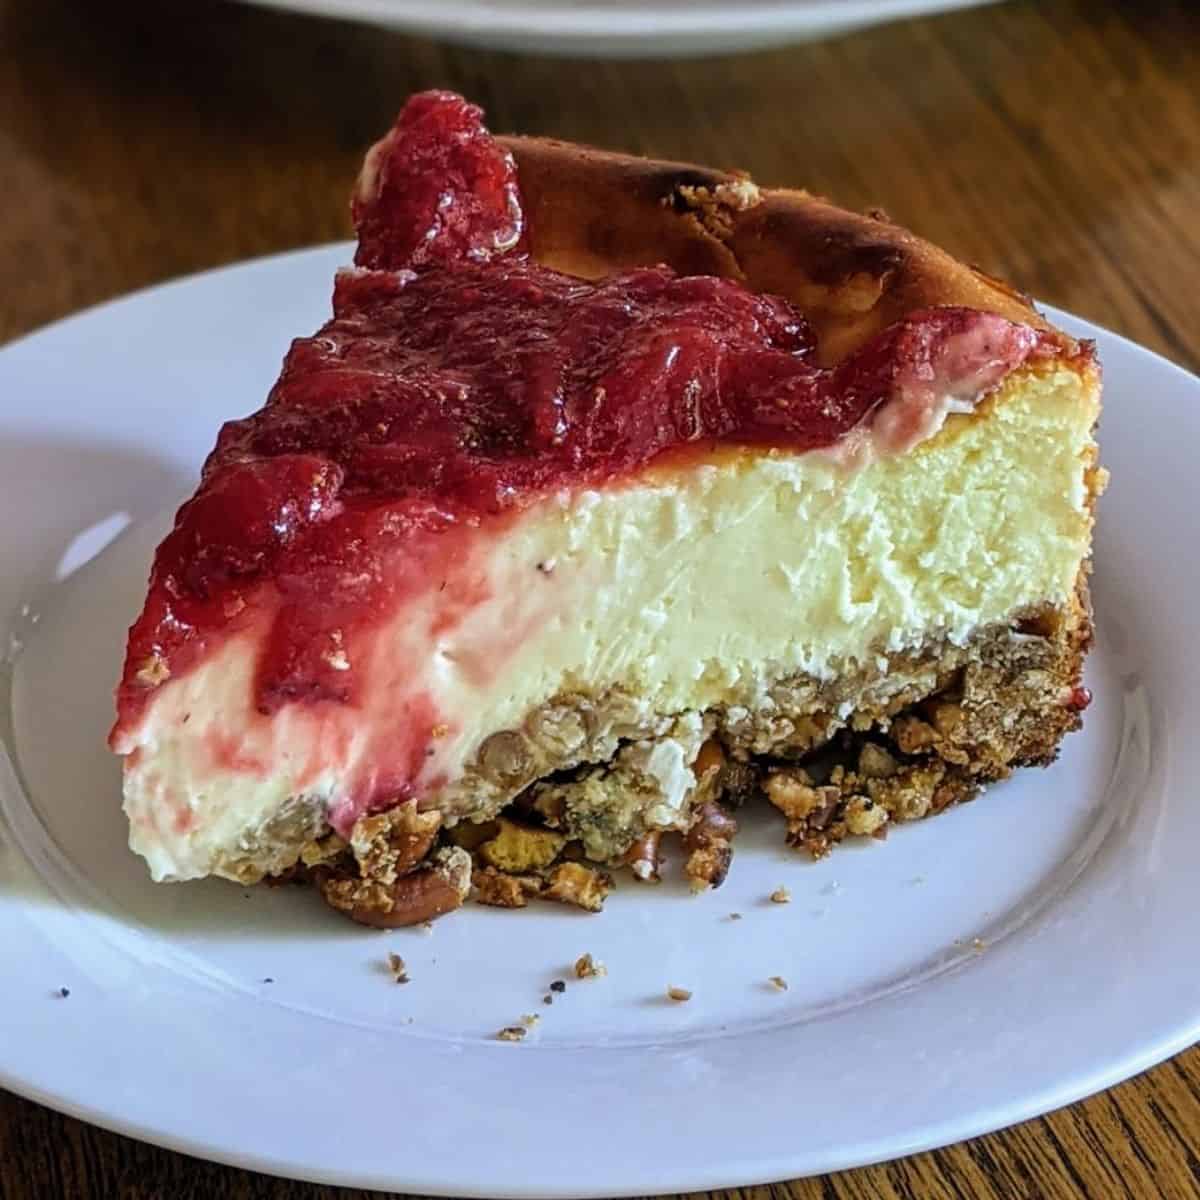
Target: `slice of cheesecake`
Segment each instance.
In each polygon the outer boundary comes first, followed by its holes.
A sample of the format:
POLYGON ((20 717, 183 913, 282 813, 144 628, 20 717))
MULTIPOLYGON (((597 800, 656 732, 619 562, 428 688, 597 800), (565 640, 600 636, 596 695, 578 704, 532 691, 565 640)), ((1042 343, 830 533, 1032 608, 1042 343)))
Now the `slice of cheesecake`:
POLYGON ((656 879, 660 838, 681 834, 686 872, 698 886, 720 883, 729 864, 734 807, 762 795, 785 814, 789 840, 811 852, 940 810, 1021 765, 1049 763, 1088 701, 1080 675, 1091 632, 1085 585, 1095 499, 1103 483, 1093 438, 1101 387, 1093 350, 1052 329, 1022 298, 879 217, 853 216, 801 192, 761 190, 743 176, 486 133, 478 109, 445 92, 415 96, 366 159, 353 199, 359 252, 335 283, 332 320, 293 345, 264 408, 223 428, 197 488, 157 553, 145 608, 131 630, 111 747, 122 756, 132 845, 159 880, 310 875, 332 905, 369 924, 400 925, 456 908, 466 896, 517 907, 537 895, 599 908, 613 867, 656 879))

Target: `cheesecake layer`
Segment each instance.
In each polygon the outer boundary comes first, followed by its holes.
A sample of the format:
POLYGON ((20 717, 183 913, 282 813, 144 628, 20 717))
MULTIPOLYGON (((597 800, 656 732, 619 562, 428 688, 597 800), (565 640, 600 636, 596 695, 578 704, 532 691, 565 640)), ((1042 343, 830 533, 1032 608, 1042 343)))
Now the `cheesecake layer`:
MULTIPOLYGON (((1035 609, 1069 609, 1090 540, 1097 378, 1087 357, 1068 362, 1039 362, 1015 373, 973 412, 946 415, 943 427, 907 454, 881 456, 727 448, 701 462, 666 462, 606 486, 553 492, 526 509, 475 525, 384 620, 317 647, 332 669, 353 670, 357 688, 352 704, 329 698, 262 711, 256 671, 281 601, 271 582, 249 596, 241 626, 192 670, 156 685, 153 704, 117 732, 115 749, 127 755, 125 800, 133 844, 158 879, 188 879, 214 872, 242 879, 287 868, 306 843, 331 828, 348 835, 358 817, 410 798, 453 819, 484 820, 536 780, 582 762, 603 762, 631 739, 662 743, 650 767, 658 826, 685 825, 695 737, 669 735, 673 719, 730 723, 729 713, 768 714, 776 687, 792 677, 827 681, 876 670, 931 642, 964 646, 981 630, 998 628, 1035 609), (581 739, 539 736, 538 722, 580 697, 620 697, 605 728, 581 739)), ((411 571, 410 555, 398 554, 393 569, 411 571)))

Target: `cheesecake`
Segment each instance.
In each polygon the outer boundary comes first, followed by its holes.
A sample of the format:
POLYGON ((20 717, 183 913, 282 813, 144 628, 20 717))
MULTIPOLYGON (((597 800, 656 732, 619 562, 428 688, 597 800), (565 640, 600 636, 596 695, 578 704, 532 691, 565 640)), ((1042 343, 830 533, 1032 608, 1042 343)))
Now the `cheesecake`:
POLYGON ((146 603, 131 629, 110 745, 121 756, 131 845, 156 879, 309 880, 333 907, 368 925, 422 922, 474 899, 515 908, 543 898, 599 909, 617 871, 650 882, 670 857, 699 890, 723 881, 744 806, 760 804, 792 845, 818 857, 846 837, 871 837, 964 800, 1021 766, 1050 763, 1090 699, 1080 677, 1092 630, 1086 585, 1095 502, 1104 482, 1094 439, 1101 383, 1093 347, 1053 329, 1024 298, 877 215, 853 215, 804 192, 760 188, 745 175, 488 132, 478 108, 447 92, 416 95, 366 157, 352 197, 358 251, 334 281, 332 319, 292 345, 263 408, 225 426, 153 563, 146 603))

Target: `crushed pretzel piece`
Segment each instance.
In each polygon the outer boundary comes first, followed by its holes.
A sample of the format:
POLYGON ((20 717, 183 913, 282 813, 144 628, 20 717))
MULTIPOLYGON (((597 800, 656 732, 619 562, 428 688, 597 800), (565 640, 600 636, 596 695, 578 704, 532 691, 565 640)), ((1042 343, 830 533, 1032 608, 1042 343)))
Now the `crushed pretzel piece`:
POLYGON ((695 811, 692 824, 684 838, 684 847, 688 854, 683 870, 694 892, 720 886, 726 878, 732 858, 732 842, 738 828, 736 820, 717 801, 708 801, 695 811))
POLYGON ((543 883, 537 876, 509 874, 497 871, 494 867, 489 866, 473 872, 472 879, 475 901, 487 906, 509 908, 527 907, 529 896, 537 895, 543 883))
POLYGON ((428 855, 443 820, 438 812, 419 812, 414 802, 407 802, 379 814, 358 818, 351 831, 350 844, 362 878, 387 886, 415 868, 428 855))
POLYGON ((466 852, 456 847, 447 847, 435 852, 430 863, 397 879, 390 886, 376 879, 364 879, 324 866, 316 867, 316 882, 325 901, 358 922, 378 928, 392 928, 419 924, 460 907, 469 892, 472 861, 466 852))
POLYGON ((590 953, 585 953, 574 963, 574 971, 577 978, 582 979, 596 978, 607 975, 607 968, 602 962, 595 960, 590 953))
POLYGON ((554 868, 541 895, 545 898, 576 906, 590 912, 600 912, 612 885, 611 878, 604 872, 577 862, 567 861, 559 864, 554 868))
POLYGON ((497 819, 497 832, 494 837, 478 845, 477 853, 484 862, 501 871, 512 874, 519 874, 545 869, 558 857, 567 840, 565 835, 549 829, 541 829, 523 824, 503 816, 497 819))
POLYGON ((868 796, 854 795, 848 799, 845 810, 845 817, 848 833, 860 836, 876 836, 881 833, 889 819, 889 814, 882 804, 877 803, 868 796))
POLYGON ((300 862, 307 867, 313 867, 334 860, 347 849, 348 843, 337 834, 332 832, 323 837, 306 842, 301 848, 300 855, 300 862))
POLYGON ((660 881, 660 851, 661 831, 655 830, 645 834, 631 845, 624 858, 624 863, 629 866, 635 877, 644 882, 656 883, 660 881))

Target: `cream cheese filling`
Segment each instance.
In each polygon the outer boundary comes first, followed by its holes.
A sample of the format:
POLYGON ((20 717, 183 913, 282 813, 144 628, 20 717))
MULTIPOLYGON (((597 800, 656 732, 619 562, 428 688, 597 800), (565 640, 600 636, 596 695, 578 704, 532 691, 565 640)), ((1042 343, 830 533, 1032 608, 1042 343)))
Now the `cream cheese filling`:
POLYGON ((491 733, 519 726, 528 713, 560 692, 622 688, 659 714, 677 714, 725 704, 750 705, 776 679, 800 672, 819 677, 943 636, 958 643, 1028 605, 1067 602, 1090 544, 1089 471, 1097 406, 1094 381, 1064 367, 1019 371, 974 414, 948 414, 941 430, 907 454, 859 457, 854 465, 829 453, 726 451, 702 466, 648 471, 630 485, 552 496, 529 510, 497 540, 481 542, 458 570, 485 599, 446 623, 440 581, 344 653, 367 675, 361 705, 291 705, 266 718, 253 706, 254 631, 228 642, 197 669, 165 684, 118 749, 126 755, 125 807, 131 822, 131 844, 159 879, 194 879, 245 853, 298 796, 320 799, 343 822, 353 818, 348 797, 374 791, 406 770, 423 805, 450 791, 491 733))

